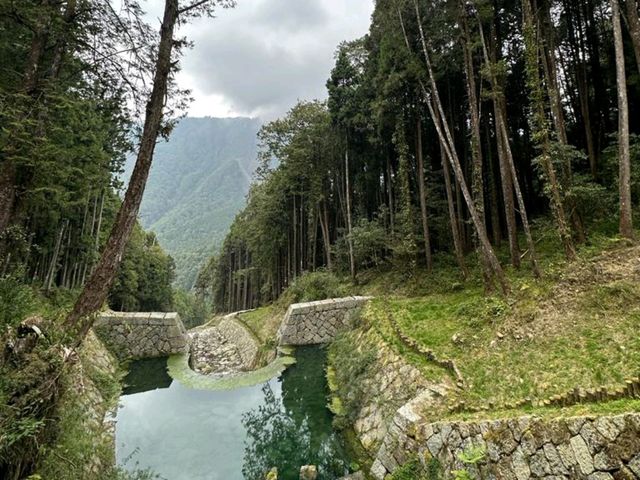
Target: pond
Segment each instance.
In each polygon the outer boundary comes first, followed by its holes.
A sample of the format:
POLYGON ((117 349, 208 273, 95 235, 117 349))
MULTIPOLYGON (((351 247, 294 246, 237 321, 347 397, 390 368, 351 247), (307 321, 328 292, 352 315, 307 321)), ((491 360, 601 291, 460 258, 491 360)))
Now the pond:
POLYGON ((349 464, 341 436, 332 428, 332 415, 326 407, 328 393, 325 376, 326 352, 322 347, 299 347, 295 354, 297 362, 278 377, 260 385, 227 391, 212 391, 191 389, 170 378, 166 371, 166 359, 145 360, 132 363, 117 415, 116 438, 116 454, 118 463, 128 469, 149 469, 167 480, 263 480, 266 472, 276 466, 281 480, 298 480, 300 466, 308 464, 318 465, 321 480, 331 480, 346 474, 349 464))

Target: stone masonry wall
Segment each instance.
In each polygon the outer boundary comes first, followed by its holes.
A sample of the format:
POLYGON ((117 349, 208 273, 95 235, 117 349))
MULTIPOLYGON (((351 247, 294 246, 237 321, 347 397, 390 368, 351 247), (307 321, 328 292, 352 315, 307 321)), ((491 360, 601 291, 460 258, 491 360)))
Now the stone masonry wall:
POLYGON ((217 326, 219 332, 225 337, 227 341, 235 345, 242 360, 244 370, 252 370, 256 365, 258 359, 259 349, 259 342, 254 336, 236 317, 237 313, 233 313, 224 317, 217 326))
POLYGON ((545 419, 530 416, 511 419, 471 422, 458 421, 429 423, 418 413, 417 402, 409 402, 398 411, 379 450, 371 471, 373 478, 380 480, 415 455, 423 462, 436 458, 446 474, 454 470, 466 469, 473 478, 514 480, 543 479, 629 480, 640 479, 640 412, 616 416, 545 419), (476 466, 464 465, 458 456, 471 446, 480 447, 486 452, 484 460, 476 466))
POLYGON ((94 325, 94 330, 98 336, 111 351, 120 359, 135 359, 161 357, 184 352, 187 346, 187 339, 185 327, 177 313, 142 313, 120 312, 107 312, 100 315, 94 325))
POLYGON ((287 311, 278 333, 279 343, 283 345, 306 345, 327 343, 334 339, 339 330, 349 325, 351 314, 366 303, 371 297, 355 297, 350 297, 295 304, 291 305, 287 311))

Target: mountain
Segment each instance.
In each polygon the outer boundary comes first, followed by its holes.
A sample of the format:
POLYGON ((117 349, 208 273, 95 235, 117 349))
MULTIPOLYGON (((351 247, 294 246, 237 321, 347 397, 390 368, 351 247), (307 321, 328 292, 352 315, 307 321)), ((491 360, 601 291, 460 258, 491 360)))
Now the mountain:
MULTIPOLYGON (((260 126, 258 119, 242 118, 185 118, 176 126, 168 142, 159 143, 156 148, 153 163, 140 211, 141 222, 145 229, 153 230, 164 248, 172 255, 176 262, 177 285, 187 288, 191 287, 202 264, 222 241, 235 215, 245 205, 245 199, 256 164, 256 135, 260 126)), ((126 164, 124 177, 129 178, 135 160, 130 159, 126 164)))

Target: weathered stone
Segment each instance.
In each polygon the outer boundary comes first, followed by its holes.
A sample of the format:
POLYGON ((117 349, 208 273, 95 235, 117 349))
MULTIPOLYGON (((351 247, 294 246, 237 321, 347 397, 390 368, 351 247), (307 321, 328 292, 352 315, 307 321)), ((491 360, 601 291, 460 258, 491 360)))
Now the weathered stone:
POLYGON ((640 478, 640 453, 634 457, 627 465, 630 470, 638 477, 640 478))
POLYGON ((388 472, 379 459, 376 459, 373 464, 370 470, 370 473, 373 478, 377 480, 384 480, 384 479, 388 472))
POLYGON ((545 454, 544 450, 540 450, 531 457, 529 462, 530 470, 533 475, 537 477, 543 477, 548 475, 552 473, 550 466, 545 454))
POLYGON ((314 465, 307 465, 301 467, 299 476, 300 480, 316 480, 318 476, 318 472, 316 466, 314 465))
POLYGON ((94 325, 94 331, 110 350, 121 359, 132 359, 163 356, 184 352, 186 344, 186 337, 182 322, 177 314, 138 312, 106 312, 98 317, 94 325))
POLYGON ((605 438, 598 432, 592 422, 587 421, 585 423, 580 431, 580 435, 584 440, 588 446, 589 450, 592 455, 596 453, 604 447, 607 442, 605 438))
POLYGON ((587 480, 614 480, 613 476, 610 473, 606 472, 595 472, 593 473, 587 477, 587 480))
POLYGON ((574 456, 579 467, 583 475, 590 475, 594 470, 593 460, 586 442, 581 436, 577 435, 572 437, 570 441, 574 456))
POLYGON ((596 420, 593 424, 598 432, 606 439, 610 441, 614 441, 620 433, 621 429, 616 421, 612 418, 605 417, 601 417, 596 420))
POLYGON ((519 448, 515 450, 512 456, 512 469, 517 479, 518 480, 528 480, 531 475, 531 471, 524 454, 522 450, 519 448))
POLYGON ((551 443, 546 443, 543 447, 544 454, 549 463, 551 473, 558 474, 564 474, 569 473, 563 462, 557 448, 551 443))
POLYGON ((620 466, 620 461, 616 458, 604 451, 597 453, 593 458, 594 464, 594 469, 602 471, 610 471, 617 470, 620 466))
POLYGON ((364 305, 371 297, 348 297, 341 299, 332 299, 291 305, 287 311, 278 333, 279 343, 283 345, 302 345, 326 343, 332 341, 338 330, 349 325, 352 311, 364 305))

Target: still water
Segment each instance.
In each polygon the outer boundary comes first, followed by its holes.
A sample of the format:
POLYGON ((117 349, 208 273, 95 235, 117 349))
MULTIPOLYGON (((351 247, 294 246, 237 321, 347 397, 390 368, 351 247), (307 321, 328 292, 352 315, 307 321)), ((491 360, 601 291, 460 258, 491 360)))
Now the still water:
POLYGON ((300 465, 318 464, 321 480, 331 480, 347 473, 348 461, 340 436, 332 429, 332 416, 326 407, 328 393, 324 371, 327 353, 320 347, 303 347, 296 351, 297 363, 286 370, 281 376, 261 385, 228 391, 195 390, 182 385, 167 375, 165 359, 147 360, 133 363, 125 381, 127 385, 120 400, 116 431, 116 453, 118 463, 130 470, 148 468, 166 480, 262 480, 270 467, 277 466, 281 480, 298 480, 300 465))

